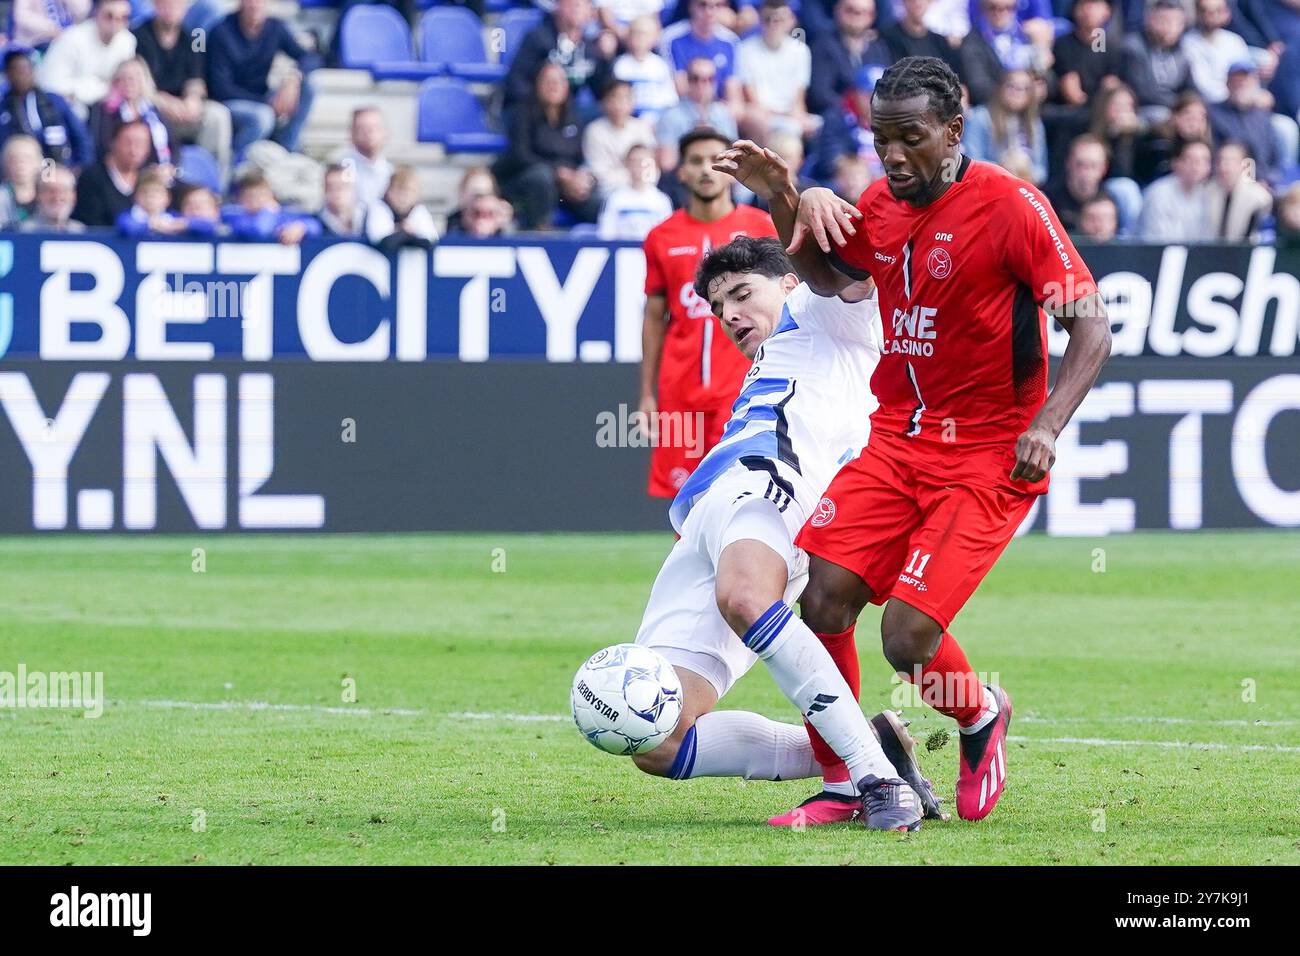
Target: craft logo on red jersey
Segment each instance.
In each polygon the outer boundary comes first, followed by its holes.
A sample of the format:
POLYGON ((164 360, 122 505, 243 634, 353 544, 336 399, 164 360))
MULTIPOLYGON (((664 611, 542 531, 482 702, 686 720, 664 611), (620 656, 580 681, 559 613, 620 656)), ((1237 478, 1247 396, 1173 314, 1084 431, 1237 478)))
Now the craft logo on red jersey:
POLYGON ((834 519, 836 512, 836 506, 834 501, 828 497, 822 497, 818 503, 814 512, 810 520, 811 525, 818 528, 823 527, 828 524, 834 519))
POLYGON ((927 261, 928 272, 936 279, 945 279, 952 270, 953 265, 951 256, 946 248, 938 247, 930 251, 927 261))

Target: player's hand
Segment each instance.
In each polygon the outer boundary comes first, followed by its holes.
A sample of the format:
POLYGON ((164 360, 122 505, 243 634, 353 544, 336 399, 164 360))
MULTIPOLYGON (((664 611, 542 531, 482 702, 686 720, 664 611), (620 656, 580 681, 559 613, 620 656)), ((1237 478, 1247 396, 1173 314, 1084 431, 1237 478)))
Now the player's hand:
POLYGON ((854 220, 862 218, 862 212, 854 205, 837 196, 832 190, 822 187, 813 187, 801 194, 791 242, 787 249, 790 254, 797 253, 810 234, 824 253, 831 253, 831 242, 838 246, 843 246, 849 237, 856 234, 854 220))
POLYGON ((1023 480, 1030 483, 1037 483, 1047 476, 1055 461, 1055 438, 1051 431, 1043 425, 1031 424, 1029 428, 1018 437, 1016 447, 1016 463, 1010 474, 1011 480, 1023 480))
POLYGON ((642 396, 639 404, 638 411, 641 417, 641 423, 653 446, 657 441, 657 431, 658 413, 657 398, 652 394, 642 396))
POLYGON ((716 156, 711 168, 717 171, 728 174, 762 198, 770 201, 775 194, 794 185, 787 164, 778 154, 749 140, 739 140, 716 156))

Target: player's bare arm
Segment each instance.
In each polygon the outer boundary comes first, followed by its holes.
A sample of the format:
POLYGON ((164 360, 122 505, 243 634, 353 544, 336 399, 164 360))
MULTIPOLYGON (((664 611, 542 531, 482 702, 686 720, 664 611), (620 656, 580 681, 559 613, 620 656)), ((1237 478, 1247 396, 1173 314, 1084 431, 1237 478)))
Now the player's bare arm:
POLYGON ((648 427, 652 429, 657 417, 657 384, 662 350, 667 328, 667 311, 666 300, 663 295, 648 295, 644 311, 642 335, 642 357, 640 383, 639 410, 645 417, 648 427))
POLYGON ((1016 463, 1010 476, 1013 480, 1022 479, 1032 483, 1044 479, 1055 462, 1055 440, 1090 390, 1111 351, 1110 322, 1100 295, 1095 293, 1048 311, 1062 324, 1070 336, 1055 386, 1025 432, 1018 437, 1016 448, 1016 463))
POLYGON ((832 296, 841 292, 852 281, 832 266, 827 257, 831 249, 830 241, 842 246, 847 237, 855 234, 854 220, 862 217, 860 211, 827 189, 809 189, 800 197, 788 166, 779 155, 748 140, 740 140, 718 155, 714 163, 714 169, 729 174, 768 202, 774 225, 799 275, 819 295, 832 296), (815 238, 817 247, 803 248, 809 234, 815 238))

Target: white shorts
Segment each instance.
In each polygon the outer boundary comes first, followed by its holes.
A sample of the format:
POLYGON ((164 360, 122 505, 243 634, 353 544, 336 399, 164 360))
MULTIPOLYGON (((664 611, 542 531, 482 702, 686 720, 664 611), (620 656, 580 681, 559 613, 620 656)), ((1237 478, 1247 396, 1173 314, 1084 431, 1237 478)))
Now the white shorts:
POLYGON ((758 659, 732 631, 716 605, 716 565, 723 550, 736 540, 758 540, 786 559, 790 578, 783 598, 790 603, 799 597, 807 580, 808 556, 793 543, 806 518, 798 501, 781 496, 785 510, 768 497, 770 474, 736 465, 722 474, 690 511, 682 528, 682 535, 666 559, 654 583, 635 643, 654 648, 676 667, 684 667, 710 681, 720 699, 758 659))

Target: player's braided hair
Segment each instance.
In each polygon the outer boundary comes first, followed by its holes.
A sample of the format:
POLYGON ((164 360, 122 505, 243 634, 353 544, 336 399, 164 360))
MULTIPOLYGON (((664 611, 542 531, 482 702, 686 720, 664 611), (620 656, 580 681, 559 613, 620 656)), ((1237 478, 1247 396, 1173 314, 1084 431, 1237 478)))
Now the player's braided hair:
POLYGON ((959 78, 944 60, 928 56, 910 56, 898 60, 884 71, 874 89, 874 96, 883 99, 906 99, 920 95, 926 95, 929 108, 942 123, 946 123, 961 112, 961 91, 959 78))
POLYGON ((717 247, 704 257, 697 269, 694 290, 699 297, 707 302, 709 298, 708 287, 718 277, 727 273, 764 275, 770 278, 779 278, 795 270, 780 241, 771 237, 756 238, 741 236, 722 246, 717 247))

